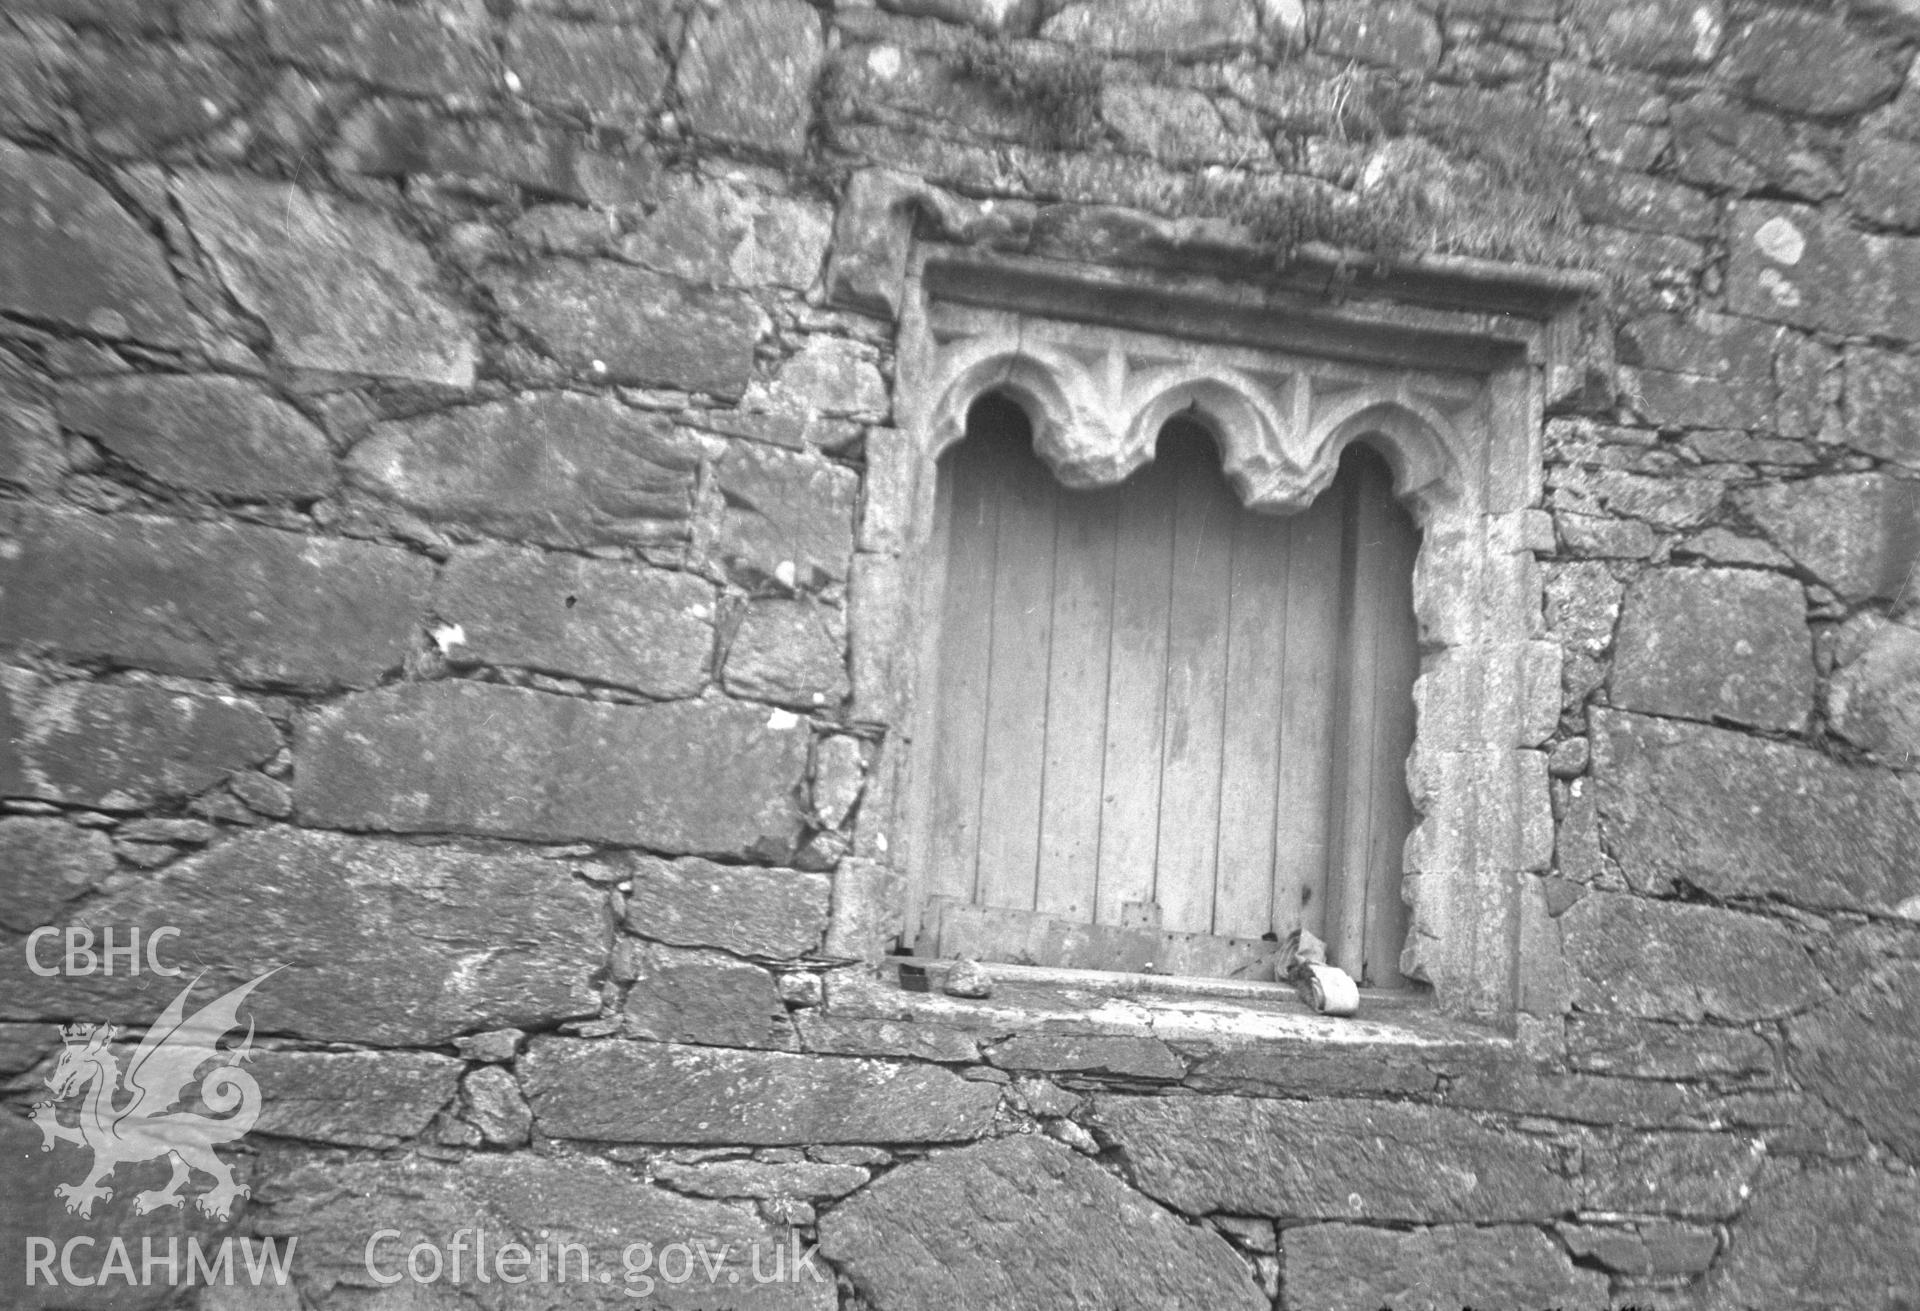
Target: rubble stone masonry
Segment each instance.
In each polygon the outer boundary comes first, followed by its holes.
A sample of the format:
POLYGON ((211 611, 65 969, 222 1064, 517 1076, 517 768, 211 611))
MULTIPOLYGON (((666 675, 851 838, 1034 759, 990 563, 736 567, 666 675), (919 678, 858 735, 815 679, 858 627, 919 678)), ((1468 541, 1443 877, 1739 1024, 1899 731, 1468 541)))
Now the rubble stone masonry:
MULTIPOLYGON (((1920 10, 1908 0, 203 0, 8 0, 0 14, 0 1080, 0 1304, 25 1307, 721 1306, 824 1309, 1920 1308, 1920 10), (910 721, 897 376, 903 273, 915 242, 1258 288, 1344 250, 1313 295, 1424 323, 1373 270, 1544 268, 1590 287, 1542 394, 1541 486, 1517 578, 1544 654, 1552 851, 1513 877, 1524 968, 1505 1016, 1461 1017, 1423 997, 1343 1023, 1212 1000, 1092 999, 1005 986, 981 1003, 904 993, 870 959, 897 929, 896 784, 910 721), (52 1191, 83 1173, 78 1147, 45 1154, 28 1120, 73 1020, 144 1027, 199 970, 201 1000, 281 966, 248 1000, 263 1109, 252 1134, 220 1149, 252 1191, 228 1217, 134 1207, 162 1166, 123 1164, 90 1218, 69 1214, 52 1191), (145 1238, 298 1238, 291 1287, 26 1286, 29 1238, 145 1238), (612 1284, 381 1286, 362 1255, 375 1229, 446 1245, 465 1226, 490 1243, 578 1242, 612 1284), (186 974, 71 972, 49 927, 179 932, 154 949, 186 974), (632 1242, 733 1244, 722 1271, 625 1297, 620 1254, 632 1242), (743 1261, 794 1240, 821 1279, 756 1283, 743 1261)), ((1423 723, 1473 713, 1434 672, 1423 723)))

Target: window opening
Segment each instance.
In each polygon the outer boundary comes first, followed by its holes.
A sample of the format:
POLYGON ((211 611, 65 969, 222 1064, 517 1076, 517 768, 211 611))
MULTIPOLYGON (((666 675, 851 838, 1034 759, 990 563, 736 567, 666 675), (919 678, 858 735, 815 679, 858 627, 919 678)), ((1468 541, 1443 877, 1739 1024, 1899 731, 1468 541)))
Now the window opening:
POLYGON ((1413 817, 1406 781, 1418 656, 1410 587, 1420 534, 1392 493, 1392 475, 1383 457, 1360 442, 1347 447, 1332 485, 1303 512, 1280 516, 1243 507, 1226 480, 1215 435, 1190 411, 1162 424, 1153 459, 1116 486, 1066 488, 1036 454, 1027 413, 1006 395, 987 393, 968 410, 966 436, 940 459, 938 536, 945 536, 945 582, 938 621, 922 950, 1020 963, 1251 978, 1295 925, 1327 940, 1330 959, 1372 986, 1395 986, 1408 917, 1400 896, 1402 852, 1413 817))

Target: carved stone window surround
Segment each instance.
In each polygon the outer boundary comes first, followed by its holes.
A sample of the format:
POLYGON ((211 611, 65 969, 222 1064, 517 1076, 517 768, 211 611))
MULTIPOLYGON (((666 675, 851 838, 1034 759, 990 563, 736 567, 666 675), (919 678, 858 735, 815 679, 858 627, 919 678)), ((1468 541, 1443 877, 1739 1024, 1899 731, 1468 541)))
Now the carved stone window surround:
POLYGON ((921 242, 901 262, 896 429, 873 434, 866 519, 888 531, 862 534, 866 555, 854 587, 856 710, 890 729, 886 757, 897 773, 864 820, 872 862, 842 876, 837 922, 872 925, 865 953, 899 930, 918 902, 907 841, 916 804, 910 746, 926 621, 935 459, 962 434, 967 407, 994 389, 1019 399, 1035 423, 1037 449, 1068 485, 1116 483, 1148 457, 1162 421, 1176 412, 1196 413, 1218 436, 1229 478, 1247 504, 1280 511, 1305 505, 1330 479, 1343 445, 1364 436, 1390 457, 1398 492, 1425 532, 1414 584, 1423 655, 1416 696, 1420 726, 1409 771, 1419 821, 1408 847, 1408 894, 1415 916, 1404 965, 1431 985, 1441 1010, 1512 1024, 1516 1015, 1556 1013, 1558 950, 1538 881, 1552 854, 1544 751, 1559 716, 1559 650, 1544 638, 1536 552, 1552 549, 1550 526, 1542 510, 1539 441, 1548 394, 1577 383, 1579 318, 1589 281, 1481 266, 1425 266, 1345 283, 1307 273, 1257 287, 1159 268, 1130 270, 921 242))

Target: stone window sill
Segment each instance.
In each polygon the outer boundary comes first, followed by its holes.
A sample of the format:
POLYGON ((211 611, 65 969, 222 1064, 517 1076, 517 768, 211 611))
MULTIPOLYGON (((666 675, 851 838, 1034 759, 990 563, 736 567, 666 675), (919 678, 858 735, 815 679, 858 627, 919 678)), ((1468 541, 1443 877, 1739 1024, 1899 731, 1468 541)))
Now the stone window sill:
MULTIPOLYGON (((907 1043, 952 1049, 955 1042, 978 1044, 987 1060, 1004 1069, 1199 1081, 1215 1086, 1250 1082, 1265 1090, 1290 1083, 1285 1063, 1309 1053, 1318 1065, 1351 1057, 1360 1065, 1390 1064, 1411 1068, 1457 1056, 1493 1057, 1514 1045, 1510 1036, 1443 1016, 1428 991, 1367 990, 1357 1016, 1339 1018, 1318 1014, 1300 1000, 1290 985, 993 965, 994 993, 984 1000, 947 996, 938 983, 949 962, 908 961, 891 960, 872 973, 858 972, 831 980, 822 1016, 846 1038, 865 1028, 880 1046, 907 1043)), ((1318 1084, 1327 1072, 1323 1067, 1309 1081, 1318 1084)))

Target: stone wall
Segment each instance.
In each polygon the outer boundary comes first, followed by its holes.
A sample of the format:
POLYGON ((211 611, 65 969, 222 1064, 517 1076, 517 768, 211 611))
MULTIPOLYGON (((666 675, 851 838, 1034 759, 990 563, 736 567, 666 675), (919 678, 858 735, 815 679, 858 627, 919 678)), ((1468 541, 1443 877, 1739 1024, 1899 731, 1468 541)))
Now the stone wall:
POLYGON ((1920 293, 1920 22, 1907 0, 1804 7, 1723 0, 853 0, 12 0, 0 22, 0 1074, 8 1078, 1 1270, 8 1305, 228 1307, 635 1304, 623 1285, 377 1285, 362 1252, 378 1228, 447 1247, 456 1233, 581 1243, 610 1271, 629 1242, 731 1244, 717 1275, 657 1286, 652 1305, 780 1307, 1920 1307, 1920 293), (1389 261, 1459 254, 1603 273, 1594 339, 1545 421, 1544 623, 1564 650, 1563 705, 1551 745, 1556 851, 1538 876, 1541 1019, 1497 1034, 1414 1014, 1397 1025, 1211 1024, 1205 1006, 912 999, 859 963, 885 862, 902 688, 848 657, 896 577, 899 526, 862 510, 895 445, 894 320, 876 214, 898 201, 930 237, 1113 266, 1197 251, 1256 282, 1314 242, 1389 261), (87 1158, 26 1122, 72 1019, 145 1026, 197 969, 203 1000, 279 965, 251 1000, 260 1121, 227 1155, 252 1192, 223 1219, 189 1206, 135 1214, 161 1167, 125 1164, 88 1218, 54 1199, 87 1158), (28 1241, 140 1240, 297 1237, 294 1290, 23 1287, 28 1241), (32 971, 26 936, 38 926, 152 934, 187 976, 32 971), (823 1280, 757 1284, 739 1254, 797 1241, 823 1280))

